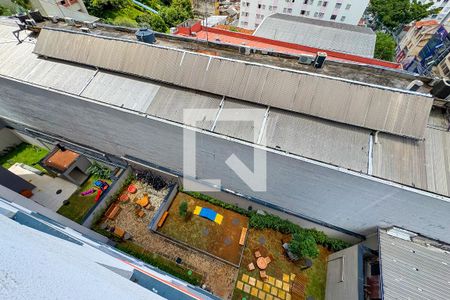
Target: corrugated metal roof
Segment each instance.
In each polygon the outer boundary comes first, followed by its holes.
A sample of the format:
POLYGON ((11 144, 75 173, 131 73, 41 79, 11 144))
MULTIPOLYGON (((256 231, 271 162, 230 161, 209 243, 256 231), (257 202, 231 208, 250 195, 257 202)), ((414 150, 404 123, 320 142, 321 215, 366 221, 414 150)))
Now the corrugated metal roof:
POLYGON ((381 269, 384 300, 399 299, 412 299, 417 300, 424 299, 445 300, 449 299, 450 291, 449 277, 450 271, 450 253, 432 246, 428 246, 415 242, 390 235, 384 230, 379 229, 381 269))
POLYGON ((267 146, 280 149, 324 162, 350 169, 367 173, 368 163, 368 152, 370 131, 328 121, 279 110, 277 109, 270 109, 265 132, 267 139, 267 146))
POLYGON ((266 38, 328 50, 341 52, 373 58, 375 49, 376 35, 370 28, 346 24, 308 18, 300 16, 294 16, 276 13, 266 17, 257 29, 253 35, 266 38))
POLYGON ((194 53, 130 41, 53 29, 45 29, 41 31, 34 53, 42 55, 80 63, 148 78, 198 90, 315 116, 340 122, 418 139, 423 138, 425 126, 432 104, 432 99, 424 95, 397 90, 292 70, 194 53))
MULTIPOLYGON (((450 196, 450 131, 428 127, 426 131, 424 141, 415 141, 410 139, 380 134, 378 138, 378 143, 374 144, 373 165, 373 175, 379 177, 384 178, 407 185, 430 191, 442 195, 450 196)), ((432 120, 437 123, 437 118, 432 120)))

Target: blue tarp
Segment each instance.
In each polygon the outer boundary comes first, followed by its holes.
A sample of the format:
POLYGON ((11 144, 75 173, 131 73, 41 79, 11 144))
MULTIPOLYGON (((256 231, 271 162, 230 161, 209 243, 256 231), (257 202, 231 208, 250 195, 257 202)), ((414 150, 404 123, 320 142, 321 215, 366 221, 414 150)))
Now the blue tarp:
POLYGON ((214 222, 217 215, 217 214, 214 210, 207 208, 202 208, 199 214, 199 216, 206 218, 214 222))

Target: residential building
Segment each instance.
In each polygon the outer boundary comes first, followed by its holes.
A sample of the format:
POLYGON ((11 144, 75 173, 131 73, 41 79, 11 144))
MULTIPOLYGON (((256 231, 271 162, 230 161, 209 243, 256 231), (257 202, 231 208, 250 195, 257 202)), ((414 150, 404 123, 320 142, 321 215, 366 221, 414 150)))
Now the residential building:
POLYGON ((396 60, 403 65, 403 69, 416 73, 430 75, 433 67, 438 65, 446 56, 450 50, 450 43, 449 26, 440 25, 436 20, 429 20, 427 21, 418 21, 412 26, 401 40, 397 49, 396 60))
POLYGON ((416 233, 397 227, 379 228, 377 234, 370 237, 367 242, 362 243, 332 254, 328 258, 326 293, 325 299, 330 300, 384 299, 388 300, 395 299, 447 299, 450 292, 447 275, 450 274, 450 268, 449 245, 420 235, 416 233))
POLYGON ((368 5, 369 0, 284 0, 280 1, 272 0, 242 0, 240 8, 241 12, 239 26, 248 29, 256 29, 261 23, 265 17, 275 13, 281 13, 296 16, 301 16, 314 19, 317 19, 353 25, 357 25, 361 19, 368 5))
POLYGON ((425 19, 434 19, 440 22, 446 18, 450 12, 450 1, 448 0, 420 0, 417 2, 426 3, 431 3, 432 1, 433 5, 429 8, 432 9, 440 9, 440 11, 436 14, 432 15, 425 19))
POLYGON ((0 186, 0 248, 2 255, 2 280, 3 284, 0 293, 0 299, 130 299, 180 299, 185 300, 196 299, 215 300, 220 299, 197 287, 192 286, 137 259, 117 250, 104 242, 105 238, 95 239, 98 234, 80 225, 69 227, 48 216, 17 204, 18 200, 13 198, 22 198, 19 194, 10 193, 0 186))
POLYGON ((83 0, 30 0, 31 6, 35 9, 39 10, 42 15, 48 17, 53 16, 61 18, 71 18, 75 20, 80 21, 94 22, 100 19, 96 17, 89 15, 87 10, 84 4, 83 0))
MULTIPOLYGON (((0 43, 0 94, 0 116, 3 124, 16 131, 56 143, 69 143, 95 151, 99 155, 125 163, 138 162, 177 176, 203 183, 208 179, 219 179, 222 191, 246 198, 254 207, 259 206, 288 214, 293 219, 306 219, 358 236, 373 233, 376 227, 399 224, 440 240, 450 241, 450 233, 447 227, 450 210, 450 175, 445 163, 450 159, 450 152, 446 145, 448 137, 448 121, 429 93, 428 81, 406 72, 365 65, 330 63, 319 69, 298 63, 298 56, 258 51, 241 52, 242 47, 156 33, 156 45, 136 41, 135 31, 99 25, 90 33, 62 22, 42 28, 36 40, 20 43, 0 43), (225 163, 233 155, 239 158, 245 166, 253 166, 254 151, 265 153, 267 166, 266 190, 255 190, 225 163), (195 134, 195 151, 183 151, 183 134, 195 134), (413 91, 406 88, 416 79, 423 79, 423 86, 413 91), (182 163, 194 161, 196 168, 194 175, 182 163), (244 121, 227 121, 230 113, 244 121), (227 108, 239 108, 231 113, 227 108), (184 154, 195 156, 182 159, 184 154)), ((10 33, 15 27, 0 25, 0 41, 14 40, 10 33)))
POLYGON ((269 16, 264 19, 253 35, 259 37, 322 49, 373 58, 375 49, 376 35, 370 28, 353 25, 337 23, 332 21, 317 20, 299 16, 292 16, 278 13, 269 16))
POLYGON ((449 79, 450 77, 450 54, 446 54, 448 55, 437 65, 435 69, 435 73, 440 77, 449 79))

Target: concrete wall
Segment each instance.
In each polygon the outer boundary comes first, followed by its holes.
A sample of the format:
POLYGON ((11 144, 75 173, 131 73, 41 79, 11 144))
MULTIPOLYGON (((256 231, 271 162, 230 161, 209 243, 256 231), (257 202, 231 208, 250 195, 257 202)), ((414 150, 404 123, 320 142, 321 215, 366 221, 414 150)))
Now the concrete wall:
POLYGON ((24 190, 32 190, 36 187, 34 185, 23 179, 15 174, 0 166, 0 184, 17 193, 19 193, 24 190))
POLYGON ((22 141, 22 140, 18 138, 18 136, 13 133, 10 129, 6 128, 1 128, 0 131, 0 154, 1 154, 7 150, 7 148, 15 146, 23 142, 22 141))
MULTIPOLYGON (((367 234, 375 231, 377 225, 385 226, 396 225, 445 241, 450 242, 449 220, 450 204, 447 200, 423 193, 416 192, 378 180, 343 172, 339 170, 295 157, 290 157, 273 152, 267 152, 267 192, 254 192, 225 164, 225 160, 234 152, 250 169, 253 163, 253 148, 248 145, 203 133, 197 133, 197 174, 199 178, 221 179, 223 187, 258 199, 282 210, 311 217, 362 234, 367 234)), ((37 129, 119 156, 127 154, 165 167, 175 172, 182 173, 182 128, 178 125, 149 118, 56 92, 32 86, 0 77, 0 117, 18 122, 37 129)))

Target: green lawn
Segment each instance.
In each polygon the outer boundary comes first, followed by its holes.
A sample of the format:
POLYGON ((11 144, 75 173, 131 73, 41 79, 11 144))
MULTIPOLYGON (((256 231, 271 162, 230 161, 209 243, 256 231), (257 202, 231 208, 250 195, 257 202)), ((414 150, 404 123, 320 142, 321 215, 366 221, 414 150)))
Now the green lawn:
POLYGON ((7 169, 16 163, 23 163, 45 172, 45 171, 40 165, 36 164, 50 152, 46 149, 31 145, 26 143, 22 143, 8 153, 0 157, 0 163, 3 167, 7 169))
MULTIPOLYGON (((94 182, 98 179, 92 176, 79 188, 75 192, 69 199, 69 205, 63 205, 57 212, 62 215, 78 223, 82 222, 84 217, 91 207, 95 206, 95 199, 97 192, 86 196, 81 196, 81 192, 88 190, 94 187, 94 182)), ((111 180, 104 180, 110 184, 111 184, 111 180)))

